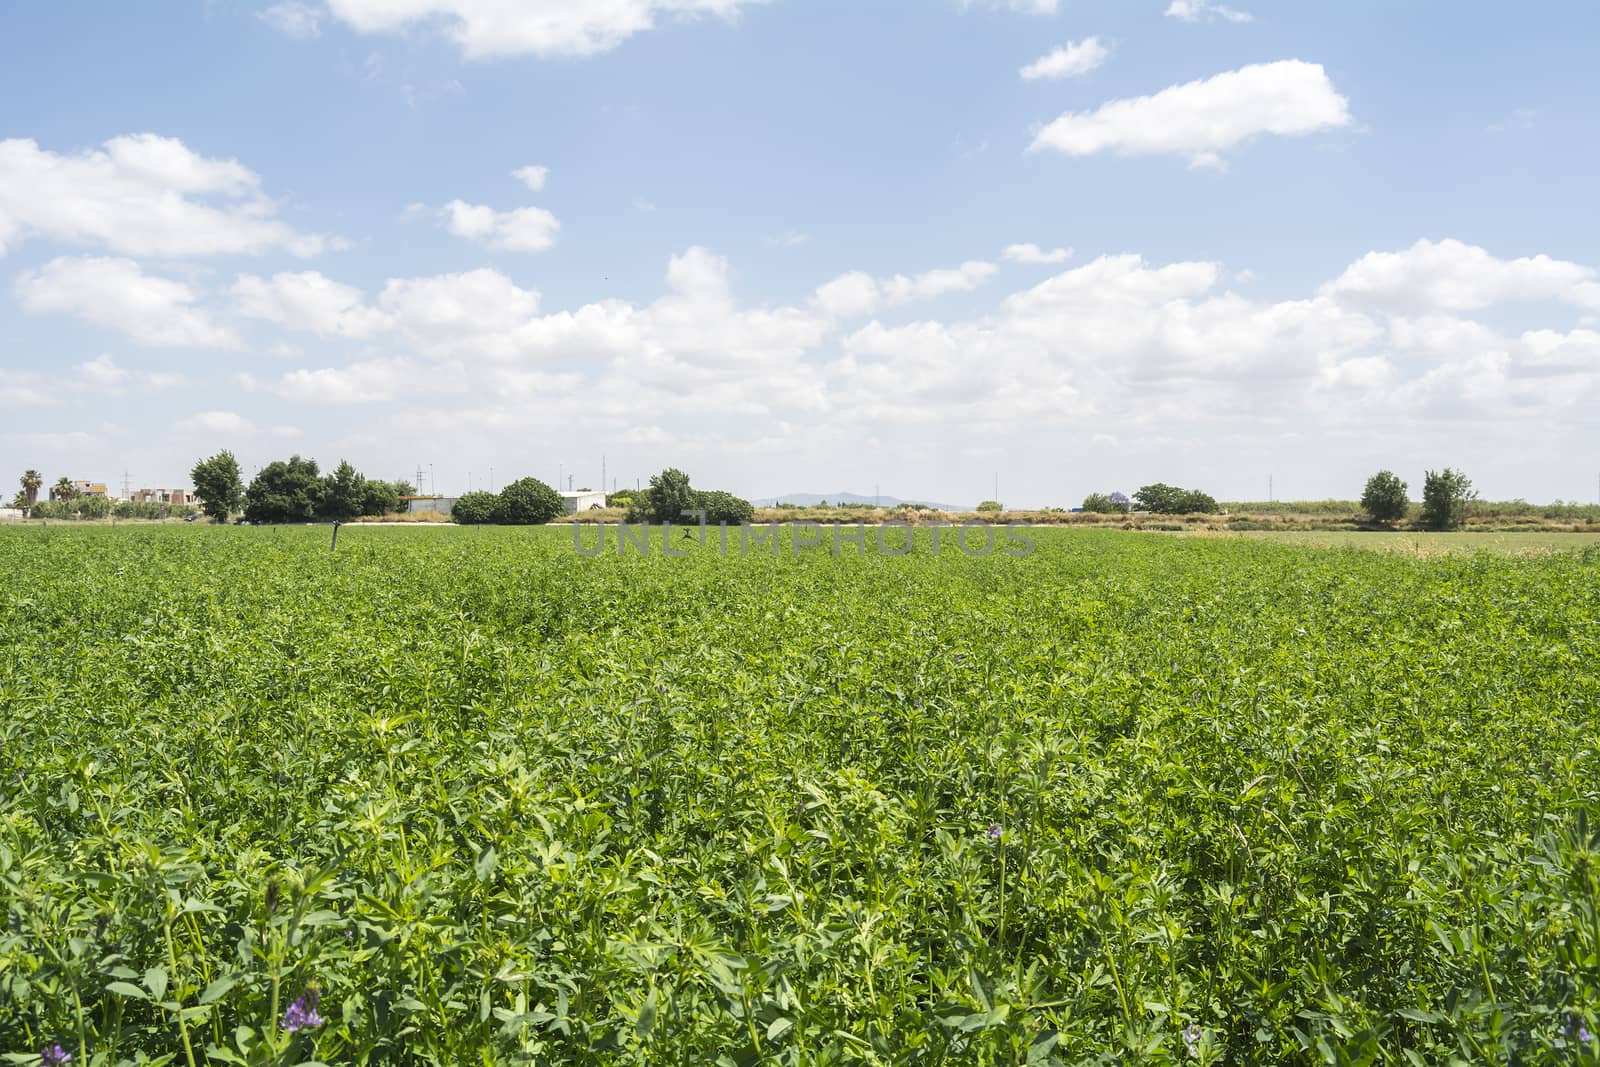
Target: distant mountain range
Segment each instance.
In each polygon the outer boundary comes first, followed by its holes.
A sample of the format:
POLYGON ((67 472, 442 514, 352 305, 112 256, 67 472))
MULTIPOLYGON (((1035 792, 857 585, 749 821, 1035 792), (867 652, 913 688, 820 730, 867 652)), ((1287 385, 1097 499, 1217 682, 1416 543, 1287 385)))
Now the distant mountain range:
POLYGON ((780 503, 809 507, 816 506, 825 501, 831 504, 877 504, 884 507, 893 507, 905 504, 920 504, 930 508, 949 511, 969 511, 973 508, 968 505, 957 505, 920 499, 906 500, 888 495, 877 496, 841 492, 828 494, 806 493, 793 493, 751 501, 756 507, 772 507, 780 503))

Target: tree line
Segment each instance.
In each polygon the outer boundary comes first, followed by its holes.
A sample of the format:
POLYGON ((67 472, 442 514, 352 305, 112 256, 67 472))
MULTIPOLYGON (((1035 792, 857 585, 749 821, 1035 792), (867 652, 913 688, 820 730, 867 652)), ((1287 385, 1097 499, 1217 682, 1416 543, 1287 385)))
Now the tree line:
MULTIPOLYGON (((688 474, 670 467, 649 479, 649 489, 610 494, 608 504, 627 507, 626 522, 699 522, 699 515, 690 512, 703 512, 706 523, 736 525, 754 519, 754 506, 748 501, 721 490, 698 490, 692 487, 688 474)), ((459 497, 452 510, 452 519, 459 524, 525 525, 546 523, 564 513, 567 507, 559 492, 531 476, 512 483, 498 493, 476 492, 459 497)))
POLYGON ((250 523, 279 523, 325 521, 345 521, 360 516, 376 516, 401 509, 401 497, 414 495, 415 489, 409 482, 368 479, 343 459, 332 472, 323 475, 316 460, 293 455, 288 460, 276 460, 261 468, 246 486, 236 459, 230 451, 225 450, 196 463, 190 474, 204 513, 218 522, 240 511, 250 523))
MULTIPOLYGON (((1219 506, 1215 499, 1204 492, 1157 483, 1142 487, 1130 498, 1120 493, 1091 493, 1082 504, 1083 512, 1106 514, 1126 513, 1136 509, 1155 515, 1217 514, 1219 506)), ((1477 495, 1465 474, 1448 467, 1438 472, 1430 470, 1425 473, 1423 498, 1418 520, 1423 527, 1435 530, 1453 530, 1463 523, 1467 508, 1477 495)), ((1367 481, 1360 503, 1361 510, 1375 523, 1390 526, 1409 515, 1411 504, 1406 483, 1390 471, 1382 470, 1367 481)))

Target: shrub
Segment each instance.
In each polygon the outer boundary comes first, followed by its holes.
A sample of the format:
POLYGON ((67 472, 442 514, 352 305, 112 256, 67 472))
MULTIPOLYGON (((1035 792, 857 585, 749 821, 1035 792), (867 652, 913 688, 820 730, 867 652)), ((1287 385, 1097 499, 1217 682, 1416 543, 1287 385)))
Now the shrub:
POLYGON ((1111 495, 1097 492, 1087 495, 1082 504, 1082 509, 1085 513, 1102 514, 1126 513, 1127 509, 1127 498, 1124 496, 1120 504, 1114 497, 1122 494, 1111 495))
POLYGON ((566 512, 565 503, 556 490, 535 478, 528 477, 509 484, 500 492, 498 504, 493 517, 495 523, 507 525, 523 525, 544 524, 566 512))
POLYGON ((724 491, 696 491, 697 508, 704 511, 706 522, 710 524, 726 523, 730 525, 735 525, 751 521, 755 515, 753 505, 747 500, 735 496, 724 491))
POLYGON ((722 523, 735 524, 752 521, 755 510, 750 502, 723 491, 700 491, 692 488, 687 474, 675 468, 670 468, 650 478, 650 489, 633 493, 628 504, 626 522, 696 523, 699 517, 684 514, 696 510, 705 512, 705 521, 711 524, 722 523))
POLYGON ((1000 502, 992 500, 986 500, 979 503, 976 507, 975 511, 979 513, 997 513, 1003 511, 1003 507, 1000 502))
POLYGON ((500 503, 499 494, 480 491, 467 493, 459 497, 452 508, 450 517, 455 523, 467 525, 480 525, 492 523, 500 503))
POLYGON ((1209 494, 1196 490, 1187 490, 1162 483, 1143 486, 1134 495, 1134 499, 1143 510, 1155 514, 1215 514, 1220 510, 1219 505, 1209 494))
POLYGON ((1360 501, 1361 507, 1375 522, 1392 523, 1406 516, 1409 505, 1406 483, 1389 471, 1382 470, 1372 476, 1367 482, 1360 501))
POLYGON ((252 523, 308 522, 316 519, 325 489, 317 462, 294 455, 287 461, 274 461, 263 467, 247 488, 244 497, 244 517, 252 523))
POLYGON ((1422 522, 1431 529, 1446 530, 1457 528, 1465 516, 1467 503, 1476 497, 1470 481, 1464 474, 1447 467, 1441 472, 1427 471, 1425 477, 1422 513, 1422 522))

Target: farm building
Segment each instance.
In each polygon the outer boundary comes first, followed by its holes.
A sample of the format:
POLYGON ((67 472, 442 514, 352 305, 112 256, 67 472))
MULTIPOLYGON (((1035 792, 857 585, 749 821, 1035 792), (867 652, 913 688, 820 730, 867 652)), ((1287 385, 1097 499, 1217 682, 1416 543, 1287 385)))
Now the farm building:
POLYGON ((606 496, 604 492, 584 490, 585 491, 560 491, 559 494, 563 500, 568 514, 573 514, 578 512, 603 508, 606 506, 606 496))
POLYGON ((145 488, 133 492, 129 498, 132 502, 141 503, 163 503, 173 505, 193 505, 197 503, 197 499, 193 491, 186 489, 153 489, 145 488))
POLYGON ((403 509, 409 513, 438 512, 449 515, 459 497, 455 496, 422 495, 400 496, 398 500, 403 509))

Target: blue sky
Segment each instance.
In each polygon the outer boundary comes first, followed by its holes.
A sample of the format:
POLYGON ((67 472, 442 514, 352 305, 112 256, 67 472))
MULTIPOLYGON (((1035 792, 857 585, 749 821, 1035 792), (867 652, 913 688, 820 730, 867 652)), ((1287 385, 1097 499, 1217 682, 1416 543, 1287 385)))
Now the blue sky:
POLYGON ((1463 466, 1489 497, 1593 498, 1600 466, 1600 277, 1594 192, 1600 8, 1576 5, 994 0, 846 3, 818 0, 613 0, 603 3, 474 0, 221 1, 190 5, 11 5, 0 13, 0 375, 13 401, 0 428, 0 476, 10 470, 175 486, 198 456, 231 447, 249 469, 294 450, 389 478, 432 465, 441 491, 524 473, 598 486, 601 454, 620 486, 669 464, 747 496, 844 489, 969 502, 989 495, 995 472, 1008 504, 1059 504, 1156 480, 1196 485, 1224 498, 1291 497, 1355 496, 1370 471, 1389 466, 1419 488, 1424 467, 1463 466))

